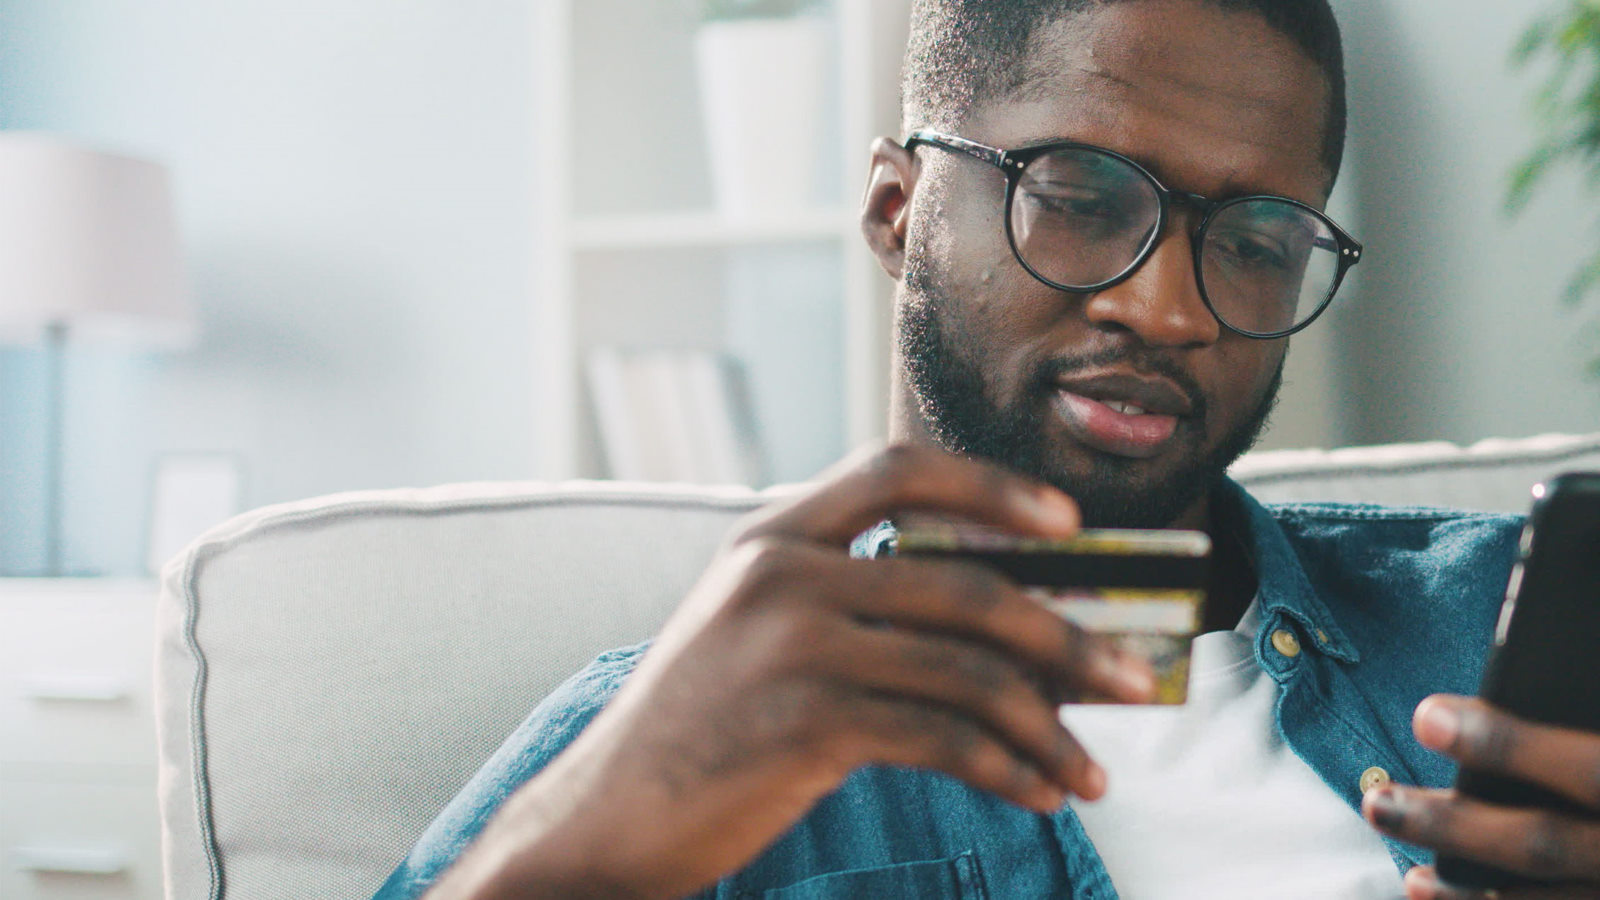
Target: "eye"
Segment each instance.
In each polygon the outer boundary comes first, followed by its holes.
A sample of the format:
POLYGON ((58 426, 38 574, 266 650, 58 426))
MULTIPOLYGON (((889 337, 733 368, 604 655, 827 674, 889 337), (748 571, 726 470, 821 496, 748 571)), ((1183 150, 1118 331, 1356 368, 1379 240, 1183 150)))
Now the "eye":
POLYGON ((1080 185, 1054 184, 1041 184, 1028 187, 1023 197, 1040 212, 1073 227, 1120 227, 1129 220, 1128 198, 1117 192, 1080 185))
POLYGON ((1290 269, 1294 252, 1280 240, 1266 233, 1239 229, 1229 229, 1211 233, 1206 240, 1211 248, 1222 253, 1225 258, 1240 266, 1264 270, 1281 271, 1290 269))

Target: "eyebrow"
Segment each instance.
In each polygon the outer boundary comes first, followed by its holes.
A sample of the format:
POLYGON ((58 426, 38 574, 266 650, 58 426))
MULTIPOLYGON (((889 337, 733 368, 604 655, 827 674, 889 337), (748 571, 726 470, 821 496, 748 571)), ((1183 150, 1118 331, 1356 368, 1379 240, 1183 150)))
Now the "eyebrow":
MULTIPOLYGON (((1118 150, 1060 135, 1053 135, 1027 139, 1010 148, 1000 148, 1010 151, 1022 151, 1055 144, 1074 143, 1111 151, 1132 160, 1149 172, 1170 189, 1182 191, 1188 190, 1178 184, 1158 165, 1146 159, 1118 150)), ((1222 191, 1217 193, 1193 192, 1212 200, 1226 200, 1240 197, 1257 195, 1283 197, 1320 208, 1316 199, 1302 199, 1239 179, 1240 172, 1230 172, 1225 180, 1222 191)))

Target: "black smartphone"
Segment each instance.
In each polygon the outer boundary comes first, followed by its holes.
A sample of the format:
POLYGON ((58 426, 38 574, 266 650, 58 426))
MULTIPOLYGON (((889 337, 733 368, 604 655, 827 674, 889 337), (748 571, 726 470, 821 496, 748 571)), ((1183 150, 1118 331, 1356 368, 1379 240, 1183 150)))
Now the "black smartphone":
MULTIPOLYGON (((1600 732, 1600 473, 1574 473, 1561 475, 1534 488, 1534 503, 1521 540, 1480 693, 1485 700, 1524 719, 1557 726, 1600 732)), ((1520 781, 1464 769, 1457 774, 1457 789, 1463 794, 1504 806, 1544 808, 1588 816, 1579 806, 1550 791, 1520 781)), ((1441 855, 1437 862, 1438 873, 1445 881, 1467 888, 1501 888, 1537 881, 1466 859, 1441 855)))

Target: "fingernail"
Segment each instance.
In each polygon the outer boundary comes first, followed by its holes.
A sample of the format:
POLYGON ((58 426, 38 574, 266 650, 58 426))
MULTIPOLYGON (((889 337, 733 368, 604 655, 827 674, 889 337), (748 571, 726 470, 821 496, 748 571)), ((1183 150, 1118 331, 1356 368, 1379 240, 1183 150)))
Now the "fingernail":
POLYGON ((1047 524, 1057 528, 1065 529, 1076 528, 1078 524, 1078 511, 1076 505, 1065 495, 1054 489, 1044 488, 1028 494, 1026 501, 1035 516, 1047 524))
POLYGON ((1365 802, 1371 810, 1373 822, 1382 829, 1392 832, 1400 830, 1404 822, 1404 813, 1400 799, 1392 789, 1385 788, 1371 791, 1367 796, 1365 802))
POLYGON ((1437 895, 1440 883, 1433 871, 1424 867, 1414 867, 1405 874, 1405 886, 1408 890, 1414 888, 1428 892, 1426 896, 1432 897, 1437 895))
POLYGON ((1149 670, 1142 667, 1130 668, 1125 666, 1123 670, 1123 680, 1126 686, 1141 697, 1150 697, 1156 693, 1157 685, 1154 676, 1149 670))
POLYGON ((1108 661, 1112 677, 1128 692, 1142 698, 1154 695, 1157 686, 1154 675, 1146 665, 1142 665, 1129 656, 1117 655, 1111 657, 1108 661))
POLYGON ((1088 766, 1085 777, 1087 792, 1085 799, 1095 800, 1100 798, 1104 795, 1107 785, 1107 776, 1105 770, 1098 764, 1091 761, 1088 766))
POLYGON ((1426 746, 1435 749, 1446 749, 1453 746, 1460 731, 1460 715, 1457 711, 1440 701, 1424 701, 1417 714, 1415 731, 1418 740, 1426 746))

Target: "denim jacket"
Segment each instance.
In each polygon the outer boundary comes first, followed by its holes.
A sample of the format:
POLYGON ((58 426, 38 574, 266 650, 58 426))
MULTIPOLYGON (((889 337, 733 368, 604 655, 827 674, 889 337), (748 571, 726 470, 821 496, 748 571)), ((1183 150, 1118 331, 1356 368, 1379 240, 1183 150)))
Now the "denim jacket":
MULTIPOLYGON (((1523 523, 1515 516, 1329 503, 1264 507, 1230 481, 1218 499, 1242 511, 1246 544, 1257 569, 1261 624, 1254 650, 1258 663, 1281 687, 1275 718, 1286 741, 1340 798, 1359 809, 1362 775, 1377 766, 1398 782, 1439 787, 1453 780, 1453 764, 1418 745, 1410 731, 1411 712, 1424 697, 1436 692, 1475 693, 1523 523), (1272 640, 1284 630, 1298 641, 1272 640)), ((1013 898, 1030 897, 1113 898, 1118 895, 1093 845, 1070 808, 1047 817, 1019 808, 939 773, 872 766, 858 771, 753 863, 704 892, 705 898, 1013 898)), ((499 804, 573 739, 616 691, 643 652, 643 646, 606 653, 544 700, 431 826, 374 900, 418 897, 480 831, 499 804)), ((1384 838, 1399 870, 1430 861, 1427 851, 1384 838)))

